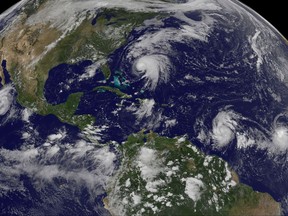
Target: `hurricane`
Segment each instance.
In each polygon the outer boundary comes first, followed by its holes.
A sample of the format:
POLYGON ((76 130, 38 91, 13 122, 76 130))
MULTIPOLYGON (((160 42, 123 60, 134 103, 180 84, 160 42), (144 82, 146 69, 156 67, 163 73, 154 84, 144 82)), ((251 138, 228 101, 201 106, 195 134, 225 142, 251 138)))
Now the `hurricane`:
POLYGON ((155 90, 155 87, 156 89, 158 83, 167 83, 169 79, 169 74, 171 73, 172 67, 171 69, 171 64, 167 56, 161 55, 151 55, 147 56, 144 56, 137 59, 133 66, 133 67, 135 71, 134 73, 138 73, 141 77, 141 78, 145 80, 145 84, 144 87, 149 89, 150 90, 155 90))
POLYGON ((0 192, 0 214, 7 215, 203 215, 252 215, 288 215, 288 173, 287 164, 288 120, 287 116, 288 98, 287 72, 288 46, 282 35, 262 17, 251 9, 235 0, 140 0, 24 0, 0 15, 0 58, 2 62, 0 69, 0 192))
POLYGON ((12 104, 13 100, 14 92, 14 88, 10 85, 8 85, 6 86, 0 90, 0 115, 5 115, 9 110, 12 104))

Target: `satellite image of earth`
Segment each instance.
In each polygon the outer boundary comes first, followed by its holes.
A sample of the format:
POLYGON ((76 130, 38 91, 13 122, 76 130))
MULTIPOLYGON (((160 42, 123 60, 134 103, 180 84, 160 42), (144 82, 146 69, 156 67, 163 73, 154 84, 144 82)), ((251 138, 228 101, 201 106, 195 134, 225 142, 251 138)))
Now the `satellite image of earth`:
POLYGON ((0 15, 0 215, 82 215, 164 215, 288 215, 288 55, 288 42, 273 26, 251 9, 236 0, 22 0, 0 15))

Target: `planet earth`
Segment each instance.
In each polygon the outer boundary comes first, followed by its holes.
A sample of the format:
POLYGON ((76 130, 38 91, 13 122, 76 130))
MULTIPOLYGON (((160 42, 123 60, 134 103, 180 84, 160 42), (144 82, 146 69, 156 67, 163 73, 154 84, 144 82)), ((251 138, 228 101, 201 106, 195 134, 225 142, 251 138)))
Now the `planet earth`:
POLYGON ((287 166, 288 134, 288 42, 273 26, 251 9, 235 0, 58 0, 23 0, 0 15, 0 55, 1 60, 0 81, 0 215, 211 215, 288 215, 288 170, 287 166))

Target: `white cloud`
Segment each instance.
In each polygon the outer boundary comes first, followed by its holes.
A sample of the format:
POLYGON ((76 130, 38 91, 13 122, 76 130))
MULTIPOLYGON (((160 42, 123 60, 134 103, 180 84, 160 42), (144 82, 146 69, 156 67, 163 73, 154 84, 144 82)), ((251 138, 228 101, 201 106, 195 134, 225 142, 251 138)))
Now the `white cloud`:
POLYGON ((168 207, 172 207, 172 206, 171 202, 167 202, 166 205, 168 207))
POLYGON ((5 85, 0 91, 0 116, 6 114, 10 108, 14 99, 14 88, 10 85, 5 85))
POLYGON ((139 156, 138 158, 137 165, 139 168, 141 172, 141 177, 146 181, 150 181, 154 179, 161 171, 160 165, 157 158, 157 151, 153 149, 145 148, 147 147, 142 147, 139 152, 139 156))
POLYGON ((0 22, 1 22, 5 25, 3 26, 4 28, 0 31, 1 35, 3 32, 5 35, 5 31, 11 27, 15 21, 17 21, 19 17, 16 17, 20 14, 14 12, 17 11, 21 9, 26 2, 30 1, 28 0, 23 0, 19 2, 18 3, 11 7, 7 10, 0 14, 0 22))
POLYGON ((141 203, 142 198, 140 197, 142 196, 137 195, 134 191, 133 193, 132 191, 131 196, 133 203, 134 207, 135 206, 141 203))
POLYGON ((280 152, 285 151, 288 149, 288 128, 284 127, 279 127, 275 129, 272 135, 272 139, 273 143, 275 146, 275 148, 279 150, 280 152))
POLYGON ((92 142, 97 143, 102 140, 102 136, 104 131, 105 131, 110 127, 106 125, 93 126, 95 125, 89 125, 82 131, 81 136, 82 136, 89 139, 92 142))
POLYGON ((256 144, 256 141, 253 139, 255 138, 249 137, 248 133, 238 133, 237 136, 237 146, 239 149, 244 148, 246 148, 252 146, 256 144))
POLYGON ((186 179, 185 193, 194 201, 197 202, 201 197, 202 192, 201 192, 204 187, 204 185, 202 181, 198 179, 191 177, 190 177, 186 179))
MULTIPOLYGON (((46 50, 38 58, 37 56, 30 66, 34 65, 38 61, 62 39, 70 32, 80 25, 87 16, 88 13, 91 18, 101 8, 124 8, 131 11, 152 11, 157 12, 161 11, 170 12, 179 12, 190 11, 191 9, 198 10, 212 11, 221 9, 221 6, 217 2, 210 0, 191 0, 186 3, 180 4, 175 4, 162 1, 143 1, 127 0, 123 2, 123 0, 101 0, 97 1, 93 0, 76 0, 72 1, 68 0, 51 0, 46 3, 38 13, 34 14, 27 19, 27 24, 32 25, 39 23, 46 23, 62 31, 63 33, 61 37, 57 40, 48 45, 46 50)), ((184 29, 183 33, 192 37, 196 35, 199 39, 199 32, 202 36, 204 31, 209 25, 206 23, 199 22, 187 31, 184 29), (198 29, 202 31, 201 34, 198 29), (201 26, 200 29, 197 25, 201 26)), ((166 36, 164 31, 165 39, 178 36, 179 31, 173 31, 175 32, 166 36)), ((162 43, 163 46, 166 43, 162 43)))
POLYGON ((132 103, 131 106, 127 107, 126 110, 134 115, 135 115, 137 121, 134 123, 142 127, 143 128, 145 128, 148 130, 156 130, 161 124, 163 122, 167 119, 169 119, 167 117, 162 115, 162 111, 164 110, 159 107, 155 106, 156 104, 155 100, 152 98, 150 99, 138 99, 139 103, 132 103))
POLYGON ((1 192, 4 193, 13 190, 22 190, 24 189, 19 179, 22 174, 27 175, 32 181, 34 185, 53 184, 55 178, 64 178, 74 186, 71 190, 83 187, 87 187, 92 196, 94 191, 101 187, 105 188, 107 182, 109 178, 113 173, 115 169, 114 162, 116 158, 116 155, 110 151, 108 146, 100 148, 90 143, 88 143, 82 140, 71 144, 64 144, 44 145, 37 147, 27 145, 18 150, 12 150, 0 149, 0 157, 5 161, 0 167, 0 188, 6 188, 6 190, 1 192), (9 187, 5 186, 9 181, 9 187))
POLYGON ((136 109, 135 115, 136 115, 138 121, 142 120, 144 117, 148 117, 152 115, 152 111, 155 105, 155 100, 153 99, 144 99, 141 104, 140 108, 136 109))
POLYGON ((239 132, 236 133, 237 143, 237 148, 240 149, 248 148, 254 146, 255 146, 260 150, 266 150, 269 156, 273 157, 274 156, 278 154, 283 154, 287 152, 288 148, 288 128, 282 125, 283 126, 279 125, 273 127, 271 132, 267 131, 265 131, 266 133, 256 128, 245 128, 245 131, 239 132))
POLYGON ((54 25, 63 28, 61 29, 66 29, 72 25, 73 26, 81 16, 85 16, 87 11, 95 11, 100 8, 104 7, 111 8, 124 8, 128 10, 135 11, 156 11, 154 12, 163 11, 188 11, 192 9, 197 10, 203 9, 207 11, 212 10, 217 10, 221 9, 220 5, 216 2, 211 0, 191 0, 186 3, 179 4, 175 4, 162 1, 152 1, 144 0, 146 1, 124 0, 97 0, 99 1, 91 0, 72 0, 74 1, 66 0, 50 0, 46 5, 40 12, 34 15, 29 19, 29 23, 41 23, 50 22, 54 25))
POLYGON ((165 121, 165 127, 168 128, 172 127, 176 125, 178 124, 176 123, 178 123, 176 119, 169 119, 165 121))
POLYGON ((131 185, 131 183, 130 178, 128 178, 125 183, 125 187, 130 187, 131 185))
POLYGON ((147 202, 147 203, 144 204, 144 207, 149 208, 153 211, 154 214, 160 210, 156 207, 158 206, 154 206, 153 204, 147 202))
POLYGON ((49 158, 50 157, 51 158, 55 155, 60 151, 60 147, 57 145, 56 145, 49 147, 47 150, 47 157, 49 158))
POLYGON ((214 119, 212 125, 212 130, 211 135, 214 142, 216 148, 221 148, 229 144, 235 136, 235 130, 238 123, 237 124, 238 115, 231 111, 220 111, 214 119))
POLYGON ((30 122, 29 119, 33 114, 33 111, 31 109, 27 108, 25 108, 22 112, 22 120, 26 122, 30 122))
POLYGON ((48 136, 48 140, 51 141, 59 140, 66 136, 66 135, 60 132, 61 133, 53 134, 52 134, 48 136))
POLYGON ((169 73, 171 72, 171 64, 169 60, 166 56, 162 55, 148 55, 141 57, 134 63, 134 67, 132 68, 135 68, 134 73, 142 75, 142 78, 146 80, 146 82, 145 87, 151 90, 155 90, 157 86, 157 84, 162 82, 166 83, 167 82, 169 77, 169 73))
POLYGON ((261 48, 257 42, 257 38, 258 40, 260 33, 261 35, 261 31, 257 30, 256 29, 256 33, 251 37, 249 37, 249 41, 251 45, 251 47, 257 56, 257 61, 256 65, 258 72, 260 72, 260 68, 263 62, 263 55, 264 53, 262 52, 265 52, 264 49, 261 48))
POLYGON ((141 77, 147 79, 145 86, 151 90, 155 90, 159 82, 165 83, 168 82, 170 75, 173 71, 173 67, 168 57, 166 56, 173 55, 173 50, 171 47, 171 42, 187 43, 187 41, 197 40, 206 41, 212 27, 215 21, 207 15, 204 19, 206 20, 202 22, 197 22, 190 19, 185 16, 182 12, 177 12, 174 16, 178 19, 189 24, 184 25, 180 28, 161 28, 157 31, 149 32, 139 38, 134 43, 130 45, 129 50, 127 57, 129 61, 134 62, 132 69, 136 75, 143 76, 141 77))
POLYGON ((90 78, 94 77, 97 71, 101 66, 102 65, 106 63, 106 60, 102 60, 98 61, 91 65, 85 68, 85 73, 84 73, 79 77, 79 81, 85 80, 90 78))
POLYGON ((161 180, 149 181, 148 181, 145 187, 146 190, 152 193, 157 193, 158 191, 158 187, 163 186, 166 184, 164 180, 160 179, 161 180))

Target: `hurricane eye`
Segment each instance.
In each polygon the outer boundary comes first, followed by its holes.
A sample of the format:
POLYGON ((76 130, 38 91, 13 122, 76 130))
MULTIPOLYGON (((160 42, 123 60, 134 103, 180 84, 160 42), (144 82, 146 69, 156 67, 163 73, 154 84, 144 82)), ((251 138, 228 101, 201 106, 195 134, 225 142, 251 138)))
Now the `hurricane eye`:
POLYGON ((138 76, 139 76, 145 80, 145 88, 147 88, 150 90, 155 90, 158 84, 161 83, 165 83, 168 81, 171 71, 171 67, 172 69, 171 63, 168 57, 164 55, 158 54, 151 54, 153 55, 148 55, 138 58, 134 63, 133 68, 133 72, 138 76))

